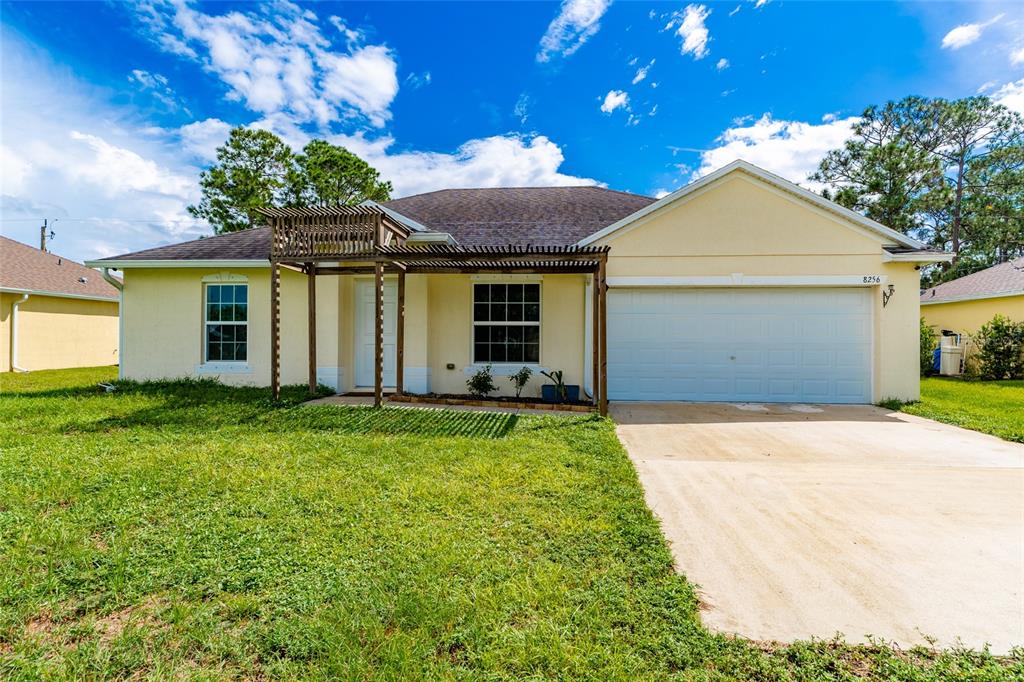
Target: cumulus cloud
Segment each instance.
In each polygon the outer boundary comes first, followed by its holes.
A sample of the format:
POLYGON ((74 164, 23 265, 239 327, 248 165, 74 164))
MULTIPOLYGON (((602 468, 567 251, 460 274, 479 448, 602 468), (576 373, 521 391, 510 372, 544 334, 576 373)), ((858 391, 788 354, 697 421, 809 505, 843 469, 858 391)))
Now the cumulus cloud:
POLYGON ((718 71, 722 71, 728 68, 730 64, 729 60, 725 58, 720 58, 716 64, 716 68, 718 71))
POLYGON ((374 126, 382 126, 391 116, 389 108, 399 89, 396 60, 390 48, 383 45, 363 45, 361 32, 351 30, 335 17, 331 22, 345 40, 345 47, 339 50, 322 34, 317 15, 283 0, 267 8, 247 12, 232 11, 222 15, 206 14, 186 1, 154 0, 138 7, 137 12, 151 38, 164 50, 199 63, 222 80, 227 87, 227 98, 241 102, 250 110, 263 114, 285 112, 302 122, 314 122, 322 126, 346 117, 361 116, 374 126))
POLYGON ((701 152, 699 167, 693 177, 701 177, 737 159, 742 159, 775 173, 789 180, 817 190, 819 186, 806 180, 816 169, 819 162, 829 150, 839 147, 851 134, 852 126, 858 119, 854 117, 828 119, 819 124, 798 121, 776 120, 766 113, 755 121, 743 120, 736 121, 733 127, 726 129, 716 140, 717 146, 701 152))
POLYGON ((600 107, 601 111, 607 114, 610 114, 619 108, 625 108, 628 110, 629 97, 626 93, 620 90, 611 90, 606 95, 600 107))
POLYGON ((697 60, 701 59, 708 55, 709 51, 707 46, 711 39, 705 22, 711 12, 704 4, 690 4, 681 12, 674 12, 664 30, 674 30, 675 34, 681 38, 681 51, 683 55, 690 54, 697 60))
POLYGON ((361 136, 335 136, 331 142, 343 145, 369 162, 394 184, 396 196, 405 196, 444 188, 518 186, 554 186, 600 184, 594 179, 566 174, 558 171, 565 159, 562 149, 546 136, 505 134, 470 140, 464 143, 451 153, 424 151, 393 151, 395 141, 389 137, 369 141, 361 136))
POLYGON ((197 121, 183 126, 179 129, 179 133, 183 148, 194 157, 208 163, 213 162, 216 158, 216 149, 226 141, 232 126, 225 121, 215 118, 209 118, 202 121, 197 121))
POLYGON ((535 59, 539 62, 549 62, 555 56, 567 57, 576 52, 582 45, 599 31, 601 19, 611 4, 611 0, 563 0, 558 15, 552 20, 540 41, 540 47, 535 59))
POLYGON ((111 107, 100 95, 7 32, 0 43, 5 67, 0 74, 0 117, 4 121, 0 210, 4 235, 28 243, 36 243, 39 218, 57 218, 55 249, 67 257, 82 260, 209 234, 209 227, 187 215, 186 206, 198 199, 197 171, 178 146, 129 112, 111 107))
POLYGON ((1001 87, 990 95, 993 100, 1003 105, 1012 110, 1024 115, 1024 78, 1020 80, 1006 84, 1001 87))
POLYGON ((638 69, 632 81, 634 85, 639 83, 645 79, 651 67, 654 65, 655 61, 653 58, 648 64, 638 69))
POLYGON ((967 46, 975 42, 980 39, 985 28, 996 23, 1002 19, 1004 15, 1000 14, 985 22, 962 24, 950 30, 942 39, 942 48, 956 50, 967 46))

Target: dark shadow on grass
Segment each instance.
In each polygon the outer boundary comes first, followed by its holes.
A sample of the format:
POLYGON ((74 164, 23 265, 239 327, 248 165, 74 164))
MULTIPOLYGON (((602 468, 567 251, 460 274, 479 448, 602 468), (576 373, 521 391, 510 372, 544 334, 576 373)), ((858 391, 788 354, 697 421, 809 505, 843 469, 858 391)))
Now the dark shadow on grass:
POLYGON ((295 430, 328 431, 347 434, 414 435, 440 437, 503 438, 514 429, 519 419, 516 414, 475 411, 457 411, 444 409, 387 407, 379 409, 363 406, 316 405, 269 413, 261 425, 269 430, 295 430))

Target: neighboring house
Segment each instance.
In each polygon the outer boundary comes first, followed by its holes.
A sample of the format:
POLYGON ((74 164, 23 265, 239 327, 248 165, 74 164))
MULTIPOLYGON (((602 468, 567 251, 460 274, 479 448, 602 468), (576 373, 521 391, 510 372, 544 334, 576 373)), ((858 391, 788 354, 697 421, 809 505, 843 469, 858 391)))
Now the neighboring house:
POLYGON ((75 262, 4 237, 0 237, 0 371, 23 371, 117 364, 119 342, 119 291, 105 280, 101 273, 75 262))
MULTIPOLYGON (((667 400, 865 403, 892 397, 906 400, 918 398, 919 264, 947 260, 948 256, 745 162, 736 162, 659 200, 595 187, 444 190, 351 209, 268 210, 269 226, 95 261, 89 265, 124 271, 122 371, 130 379, 201 375, 243 384, 299 383, 310 377, 343 392, 375 388, 380 345, 382 383, 412 392, 465 393, 467 376, 490 363, 502 394, 512 392, 506 376, 524 366, 564 370, 566 383, 581 384, 589 395, 606 372, 603 394, 613 400, 667 400), (383 268, 379 342, 377 328, 377 264, 383 268), (280 311, 279 353, 274 353, 272 314, 280 311), (308 351, 309 312, 315 312, 315 351, 308 351), (605 358, 595 362, 595 339, 604 338, 605 358), (307 309, 311 281, 315 304, 307 309), (278 280, 280 299, 271 295, 278 280)), ((536 395, 545 379, 535 374, 524 394, 536 395)))
POLYGON ((998 313, 1016 321, 1024 321, 1024 256, 974 273, 924 290, 921 294, 921 314, 928 324, 940 331, 946 330, 971 336, 998 313))

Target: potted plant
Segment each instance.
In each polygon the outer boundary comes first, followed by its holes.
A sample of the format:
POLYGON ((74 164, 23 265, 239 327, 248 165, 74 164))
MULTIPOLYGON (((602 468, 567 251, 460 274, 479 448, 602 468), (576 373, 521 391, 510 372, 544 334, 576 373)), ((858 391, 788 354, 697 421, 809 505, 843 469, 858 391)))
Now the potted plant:
POLYGON ((544 402, 554 403, 579 402, 579 385, 568 385, 563 382, 563 373, 560 369, 549 372, 541 370, 541 374, 548 378, 553 383, 542 385, 542 398, 544 402))

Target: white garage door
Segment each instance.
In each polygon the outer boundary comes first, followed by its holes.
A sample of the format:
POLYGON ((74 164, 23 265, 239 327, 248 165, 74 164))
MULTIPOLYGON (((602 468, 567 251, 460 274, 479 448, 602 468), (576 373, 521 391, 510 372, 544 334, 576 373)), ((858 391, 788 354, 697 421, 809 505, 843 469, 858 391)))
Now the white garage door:
POLYGON ((865 288, 707 289, 611 289, 608 301, 608 392, 611 400, 653 400, 855 403, 870 403, 872 318, 870 290, 865 288))

